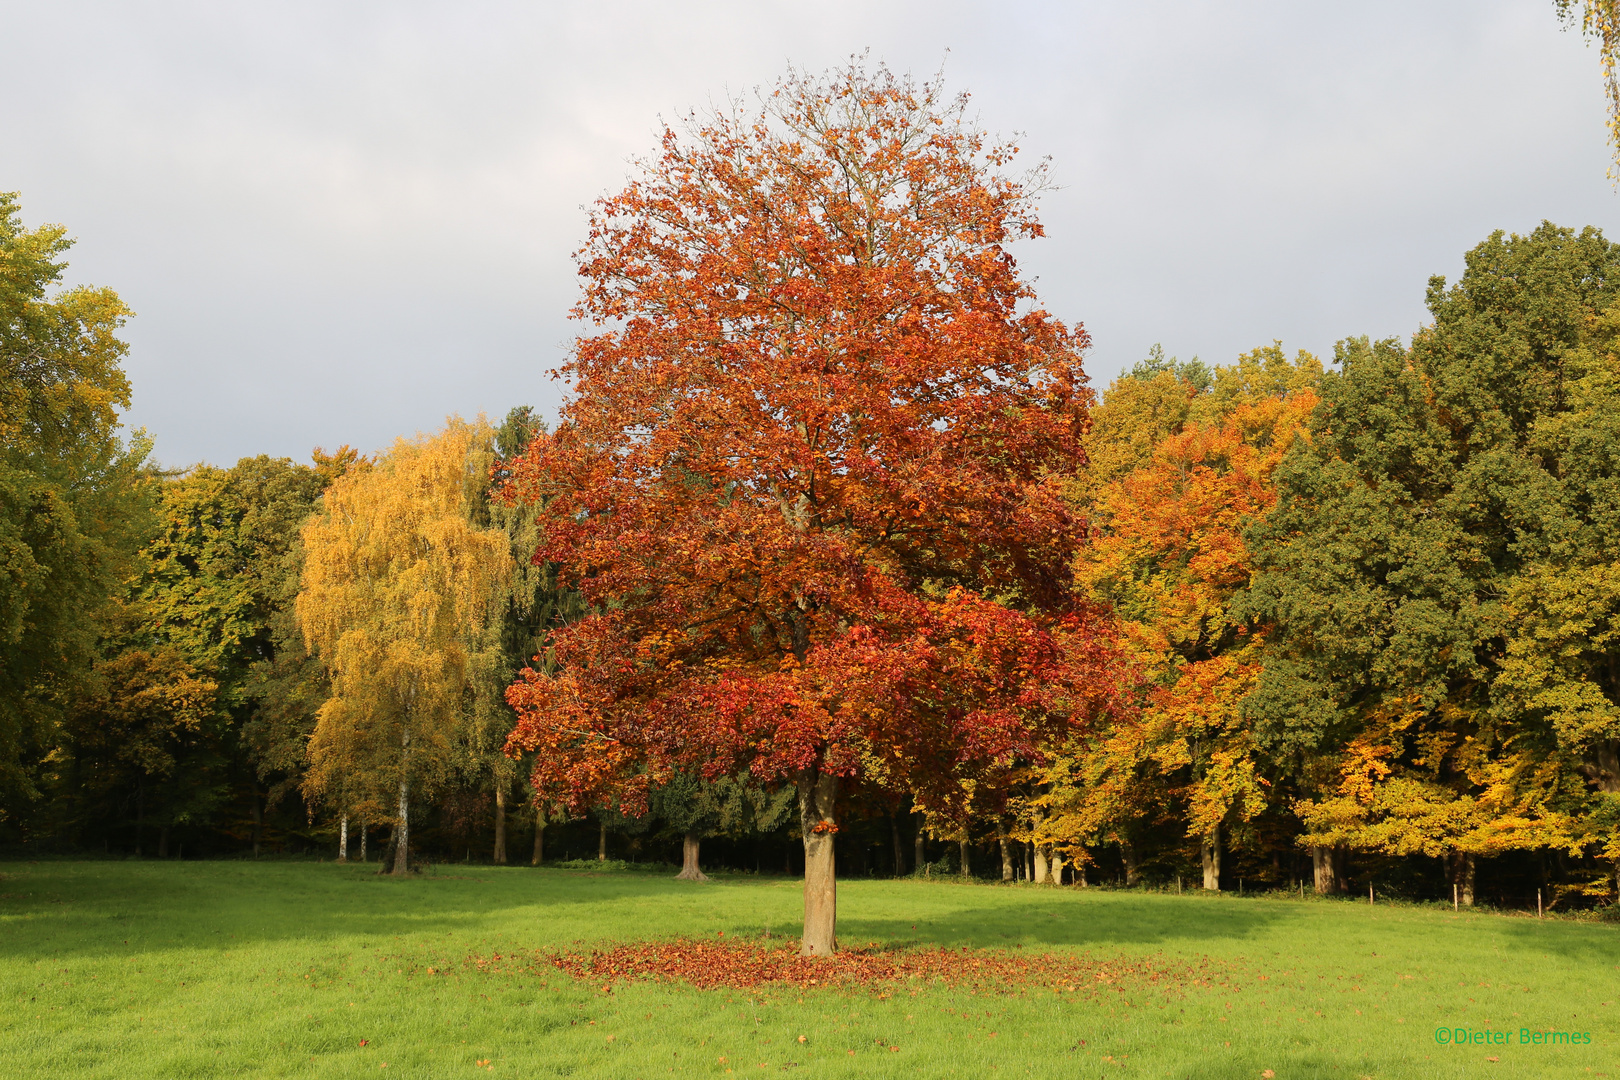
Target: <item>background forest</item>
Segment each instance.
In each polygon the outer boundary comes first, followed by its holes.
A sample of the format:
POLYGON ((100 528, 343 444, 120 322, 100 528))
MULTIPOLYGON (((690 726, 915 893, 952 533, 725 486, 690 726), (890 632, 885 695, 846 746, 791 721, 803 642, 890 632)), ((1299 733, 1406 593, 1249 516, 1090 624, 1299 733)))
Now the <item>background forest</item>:
MULTIPOLYGON (((1491 235, 1468 253, 1460 281, 1428 281, 1429 322, 1409 342, 1347 338, 1329 362, 1271 344, 1216 365, 1152 354, 1094 398, 1080 369, 1085 333, 1017 306, 1034 295, 999 252, 1003 235, 1040 235, 1022 188, 981 170, 1001 152, 962 128, 912 163, 940 177, 941 238, 922 236, 924 216, 878 221, 893 249, 927 245, 980 293, 834 259, 825 290, 792 301, 831 327, 881 285, 909 312, 890 329, 928 373, 909 385, 826 383, 791 366, 753 384, 788 416, 848 409, 868 441, 824 475, 803 454, 825 447, 802 421, 772 445, 737 415, 733 348, 738 327, 773 325, 767 284, 736 287, 717 262, 780 240, 748 216, 686 271, 677 245, 643 250, 613 231, 701 220, 673 166, 603 204, 581 263, 587 314, 628 328, 578 342, 576 401, 555 433, 522 405, 497 424, 457 419, 368 456, 349 448, 172 470, 155 464, 143 432, 120 436, 124 306, 110 289, 55 289, 68 245, 61 226, 23 227, 16 195, 0 196, 0 837, 14 851, 168 858, 320 854, 406 868, 411 861, 617 859, 795 874, 834 851, 846 875, 957 874, 1064 884, 1351 891, 1501 903, 1593 908, 1620 898, 1620 248, 1589 227, 1491 235), (793 759, 812 702, 823 740, 793 759)), ((852 73, 872 109, 847 130, 908 147, 913 90, 852 73)), ((839 94, 789 79, 806 117, 839 94)), ((682 169, 734 136, 717 120, 682 169)), ((798 160, 751 189, 787 191, 798 160)))
MULTIPOLYGON (((947 814, 875 785, 855 789, 836 842, 845 874, 956 873, 1070 882, 1354 890, 1520 903, 1539 886, 1557 907, 1613 903, 1620 848, 1620 568, 1613 539, 1620 524, 1620 245, 1548 224, 1528 236, 1492 235, 1468 253, 1462 280, 1428 282, 1430 322, 1410 342, 1344 340, 1330 363, 1271 344, 1217 366, 1154 354, 1109 386, 1089 415, 1086 464, 1064 480, 1080 543, 1068 588, 1109 614, 1127 706, 1086 736, 1004 772, 999 789, 947 814)), ((60 227, 23 228, 14 195, 0 204, 0 355, 4 356, 0 626, 0 830, 13 850, 167 858, 310 853, 375 858, 401 838, 427 860, 681 859, 748 870, 796 873, 803 865, 791 794, 742 777, 666 777, 631 814, 611 799, 573 811, 529 787, 532 764, 504 752, 516 718, 503 693, 526 665, 550 665, 549 636, 588 609, 551 564, 530 560, 540 543, 533 509, 495 494, 541 425, 521 406, 496 426, 459 420, 366 458, 349 449, 167 471, 150 462, 141 433, 119 439, 116 412, 128 402, 117 329, 127 313, 108 289, 50 293, 67 246, 60 227)))

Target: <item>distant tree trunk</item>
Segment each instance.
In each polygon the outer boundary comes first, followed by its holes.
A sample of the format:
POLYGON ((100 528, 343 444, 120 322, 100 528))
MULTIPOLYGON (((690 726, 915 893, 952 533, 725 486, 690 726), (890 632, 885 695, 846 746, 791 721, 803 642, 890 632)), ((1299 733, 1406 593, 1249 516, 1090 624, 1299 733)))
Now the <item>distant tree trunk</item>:
POLYGON ((498 782, 495 791, 495 835, 493 857, 493 862, 498 865, 505 865, 507 861, 506 840, 506 823, 505 786, 503 782, 498 782))
POLYGON ((599 842, 598 861, 606 861, 607 857, 607 827, 604 821, 599 823, 599 842))
POLYGON ((970 860, 970 842, 964 837, 959 842, 959 852, 960 860, 959 875, 964 878, 970 878, 972 874, 970 860))
POLYGON ((998 822, 997 833, 1002 866, 1002 881, 1013 881, 1016 876, 1009 840, 1005 824, 998 822))
POLYGON ((402 776, 398 791, 398 819, 393 838, 394 856, 393 875, 404 875, 408 873, 408 846, 409 842, 408 809, 409 786, 406 778, 402 776))
POLYGON ((837 777, 824 772, 807 770, 798 774, 797 785, 805 863, 804 890, 804 927, 801 942, 801 956, 831 956, 836 950, 836 872, 834 838, 837 829, 836 806, 839 784, 837 777))
POLYGON ((360 857, 363 864, 368 862, 367 842, 368 834, 368 825, 363 819, 360 823, 360 857))
POLYGON ((1025 845, 1022 862, 1026 881, 1032 883, 1036 881, 1035 872, 1035 845, 1031 842, 1025 845))
POLYGON ((1049 872, 1045 849, 1041 846, 1032 842, 1031 844, 1033 864, 1031 879, 1032 883, 1043 884, 1049 879, 1049 872))
POLYGON ((539 866, 543 863, 544 849, 544 835, 545 821, 543 812, 537 809, 535 813, 535 831, 533 852, 531 860, 531 866, 539 866))
POLYGON ((1451 853, 1449 860, 1450 880, 1457 888, 1458 902, 1464 906, 1473 906, 1475 902, 1475 857, 1473 853, 1460 851, 1451 853))
POLYGON ((1073 864, 1075 877, 1075 884, 1082 888, 1087 887, 1088 883, 1086 873, 1086 864, 1083 858, 1076 857, 1073 864))
POLYGON ((1063 884, 1063 871, 1065 864, 1065 858, 1054 850, 1049 849, 1050 855, 1050 871, 1052 883, 1059 885, 1063 884))
POLYGON ((914 872, 921 873, 927 864, 926 854, 924 828, 921 815, 913 815, 916 819, 916 828, 914 836, 914 859, 913 868, 914 872))
POLYGON ((340 820, 340 827, 338 857, 338 862, 348 862, 348 832, 349 818, 345 813, 340 820))
POLYGON ((676 876, 676 880, 703 882, 710 879, 701 871, 699 859, 700 849, 700 838, 691 832, 686 832, 683 838, 683 866, 681 872, 676 876))
POLYGON ((1312 846, 1310 850, 1312 858, 1315 886, 1318 895, 1335 895, 1343 892, 1345 888, 1345 855, 1343 846, 1312 846))
POLYGON ((251 793, 252 815, 253 824, 252 833, 252 852, 255 857, 260 856, 263 829, 262 808, 256 785, 253 785, 251 793))
POLYGON ((1140 882, 1140 872, 1134 844, 1128 841, 1121 841, 1121 847, 1122 859, 1125 872, 1125 882, 1127 887, 1135 887, 1140 882))
POLYGON ((1217 823, 1206 833, 1201 842, 1201 856, 1203 876, 1203 889, 1210 891, 1220 891, 1221 857, 1221 845, 1220 828, 1217 823))
POLYGON ((165 860, 168 856, 168 847, 169 827, 166 825, 160 827, 160 831, 158 849, 158 857, 165 860))
POLYGON ((897 815, 890 815, 892 841, 894 861, 894 876, 898 878, 905 875, 903 849, 897 815))

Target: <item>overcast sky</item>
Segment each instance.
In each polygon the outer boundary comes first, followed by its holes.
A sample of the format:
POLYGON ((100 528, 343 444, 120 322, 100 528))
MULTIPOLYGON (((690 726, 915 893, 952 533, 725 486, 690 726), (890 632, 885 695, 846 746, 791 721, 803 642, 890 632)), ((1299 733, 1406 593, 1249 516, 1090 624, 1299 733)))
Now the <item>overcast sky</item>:
POLYGON ((1098 388, 1161 341, 1168 353, 1220 363, 1272 338, 1326 355, 1346 335, 1407 336, 1423 322, 1426 278, 1460 271, 1462 253, 1497 228, 1526 232, 1542 219, 1615 231, 1616 196, 1605 176, 1604 109, 1597 53, 1558 25, 1551 0, 1360 0, 1352 5, 1285 2, 813 3, 476 3, 161 3, 0 0, 7 43, 0 76, 0 190, 20 190, 26 223, 63 222, 76 238, 71 280, 113 286, 139 314, 128 329, 134 424, 149 428, 165 463, 221 462, 264 452, 304 459, 314 445, 377 448, 455 413, 500 415, 519 402, 553 412, 565 389, 548 378, 575 332, 565 315, 576 294, 570 254, 583 239, 584 204, 622 183, 629 157, 652 150, 658 119, 775 80, 789 63, 820 70, 858 51, 922 76, 944 64, 950 88, 969 90, 986 129, 1022 133, 1027 153, 1052 156, 1060 188, 1043 200, 1048 236, 1016 251, 1050 310, 1093 334, 1088 367, 1098 388))

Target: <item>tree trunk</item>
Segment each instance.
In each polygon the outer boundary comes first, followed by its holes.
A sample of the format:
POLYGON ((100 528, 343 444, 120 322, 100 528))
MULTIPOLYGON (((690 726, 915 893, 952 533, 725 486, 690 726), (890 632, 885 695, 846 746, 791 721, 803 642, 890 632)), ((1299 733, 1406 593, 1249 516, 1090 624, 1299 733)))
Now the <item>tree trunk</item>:
POLYGON ((998 839, 1002 868, 1002 881, 1013 881, 1016 875, 1006 828, 1003 823, 998 823, 998 839))
POLYGON ((676 880, 703 882, 710 879, 701 871, 699 859, 700 849, 700 838, 691 832, 686 832, 683 839, 683 866, 681 872, 676 876, 676 880))
POLYGON ((1063 869, 1065 865, 1065 860, 1063 856, 1054 851, 1050 851, 1050 871, 1052 883, 1058 885, 1063 884, 1063 869))
POLYGON ((805 861, 804 892, 804 926, 801 944, 801 956, 831 956, 836 950, 836 871, 833 839, 837 829, 835 805, 839 786, 837 777, 816 770, 799 773, 797 785, 805 861))
POLYGON ((607 857, 607 827, 605 822, 599 822, 599 842, 598 861, 606 861, 607 857))
POLYGON ((531 862, 531 866, 539 866, 543 863, 544 849, 544 834, 545 822, 543 813, 537 809, 535 815, 535 829, 534 844, 531 862))
POLYGON ((338 862, 347 862, 348 856, 348 817, 345 813, 340 820, 340 827, 338 857, 338 862))
POLYGON ((1311 853, 1316 891, 1320 895, 1335 895, 1343 892, 1345 888, 1345 849, 1341 846, 1311 846, 1311 853))
POLYGON ((157 854, 160 859, 166 859, 168 856, 168 847, 169 827, 166 825, 160 827, 158 850, 157 854))
POLYGON ((1031 882, 1039 884, 1043 884, 1049 880, 1049 873, 1045 849, 1041 846, 1032 842, 1031 844, 1033 864, 1031 875, 1031 882))
POLYGON ((916 827, 914 837, 914 858, 913 871, 922 874, 927 864, 925 843, 924 828, 921 815, 913 815, 916 819, 916 827))
POLYGON ((1026 881, 1032 883, 1036 881, 1035 872, 1035 846, 1032 841, 1025 845, 1025 850, 1023 854, 1023 860, 1026 881))
POLYGON ((367 842, 368 826, 363 819, 360 824, 360 856, 362 863, 368 862, 367 842))
POLYGON ((1082 888, 1087 887, 1088 883, 1086 873, 1086 864, 1083 858, 1077 857, 1073 863, 1075 879, 1075 884, 1082 888))
POLYGON ((1134 846, 1130 841, 1121 841, 1121 847, 1122 859, 1125 872, 1125 882, 1127 887, 1134 887, 1140 883, 1140 870, 1134 846))
POLYGON ((959 875, 964 878, 968 878, 972 876, 970 860, 970 845, 968 839, 964 838, 959 841, 959 854, 960 860, 959 875))
POLYGON ((398 820, 395 830, 393 875, 404 875, 408 873, 408 847, 409 843, 408 806, 409 787, 407 778, 401 777, 398 792, 398 820))
POLYGON ((894 875, 897 878, 905 875, 902 841, 897 816, 891 814, 891 822, 892 842, 894 858, 894 875))
POLYGON ((493 855, 493 862, 497 865, 507 864, 505 786, 503 782, 497 782, 495 793, 495 835, 493 855))
POLYGON ((1203 876, 1203 888, 1208 891, 1220 891, 1221 855, 1220 827, 1217 823, 1206 833, 1201 842, 1201 856, 1203 876))
POLYGON ((252 852, 255 857, 260 856, 263 827, 262 816, 262 808, 258 791, 255 784, 252 789, 252 818, 253 822, 252 835, 252 852))
POLYGON ((1463 906, 1473 906, 1475 901, 1475 857, 1473 853, 1465 852, 1453 852, 1448 859, 1451 883, 1456 886, 1459 903, 1463 906))

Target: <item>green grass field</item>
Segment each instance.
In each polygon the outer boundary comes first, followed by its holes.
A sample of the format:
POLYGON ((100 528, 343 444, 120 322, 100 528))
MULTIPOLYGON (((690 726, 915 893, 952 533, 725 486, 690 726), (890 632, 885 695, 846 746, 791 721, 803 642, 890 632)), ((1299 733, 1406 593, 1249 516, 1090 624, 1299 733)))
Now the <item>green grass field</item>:
POLYGON ((52 862, 0 864, 0 1073, 8 1077, 471 1077, 615 1077, 793 1075, 820 1077, 1170 1077, 1175 1078, 1620 1077, 1620 931, 1609 925, 1358 903, 904 881, 852 881, 840 885, 841 941, 1056 953, 1197 973, 1198 979, 1127 980, 1087 996, 1035 985, 988 993, 924 983, 869 990, 699 990, 673 983, 588 984, 536 964, 479 968, 470 958, 654 938, 791 936, 800 910, 796 880, 726 877, 707 885, 676 883, 665 874, 450 867, 399 882, 360 867, 290 862, 52 862), (1512 1031, 1511 1046, 1437 1045, 1439 1027, 1512 1031), (1591 1046, 1519 1046, 1519 1029, 1591 1032, 1591 1046))

